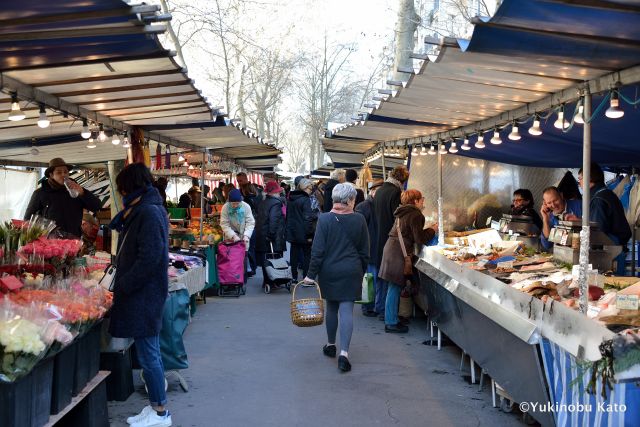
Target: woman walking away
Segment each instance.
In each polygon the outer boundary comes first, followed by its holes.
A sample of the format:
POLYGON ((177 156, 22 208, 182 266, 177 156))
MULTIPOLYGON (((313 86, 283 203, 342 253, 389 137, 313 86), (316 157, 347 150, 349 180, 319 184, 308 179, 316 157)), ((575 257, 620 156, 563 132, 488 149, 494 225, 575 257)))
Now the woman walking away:
POLYGON ((258 213, 256 221, 256 251, 257 265, 262 266, 263 276, 263 286, 268 283, 268 279, 264 261, 265 257, 267 253, 275 253, 277 257, 282 257, 283 253, 286 249, 285 230, 285 220, 283 212, 284 203, 281 197, 281 188, 276 181, 268 181, 265 188, 266 196, 258 207, 258 213))
POLYGON ((288 207, 288 215, 286 223, 286 229, 287 241, 291 243, 290 254, 290 263, 292 270, 292 274, 294 281, 298 281, 298 266, 301 262, 304 277, 307 273, 310 261, 311 247, 315 230, 315 226, 317 219, 317 213, 312 210, 310 194, 313 190, 313 184, 311 180, 304 178, 298 181, 298 190, 290 192, 290 201, 288 207))
POLYGON ((367 225, 363 216, 353 212, 357 191, 351 184, 337 184, 332 192, 333 207, 331 211, 320 215, 312 247, 311 258, 308 274, 304 281, 312 284, 317 276, 323 296, 326 300, 326 326, 328 342, 323 348, 323 352, 326 356, 334 358, 336 354, 336 337, 338 322, 340 325, 340 356, 338 360, 338 368, 345 373, 351 370, 348 353, 353 330, 353 314, 354 302, 360 298, 362 281, 369 259, 369 239, 367 225))
MULTIPOLYGON (((251 211, 250 205, 244 202, 240 191, 236 189, 230 189, 228 196, 228 202, 223 205, 220 216, 220 225, 222 229, 224 240, 236 242, 243 240, 245 247, 245 274, 247 269, 246 253, 249 249, 250 245, 250 240, 255 228, 255 221, 251 211)), ((244 283, 246 284, 248 275, 244 274, 244 283)))
POLYGON ((116 178, 117 191, 122 195, 124 208, 111 222, 110 227, 120 233, 114 289, 113 307, 111 312, 110 333, 115 337, 134 338, 138 359, 143 371, 150 402, 138 415, 128 418, 126 422, 136 427, 146 427, 153 426, 166 427, 172 424, 171 415, 166 406, 166 400, 164 370, 160 350, 159 337, 165 300, 168 294, 168 217, 163 205, 163 201, 157 189, 153 187, 153 179, 149 170, 144 164, 134 163, 122 170, 116 178))
POLYGON ((437 229, 437 223, 424 230, 425 218, 422 213, 424 206, 424 199, 419 190, 411 189, 401 194, 401 204, 395 211, 395 220, 383 250, 383 254, 380 266, 379 277, 388 282, 388 288, 385 307, 385 333, 408 333, 408 326, 399 324, 398 319, 399 300, 401 291, 409 278, 404 275, 404 255, 398 235, 398 227, 403 239, 404 245, 407 255, 415 259, 414 250, 414 244, 424 245, 435 236, 437 229))

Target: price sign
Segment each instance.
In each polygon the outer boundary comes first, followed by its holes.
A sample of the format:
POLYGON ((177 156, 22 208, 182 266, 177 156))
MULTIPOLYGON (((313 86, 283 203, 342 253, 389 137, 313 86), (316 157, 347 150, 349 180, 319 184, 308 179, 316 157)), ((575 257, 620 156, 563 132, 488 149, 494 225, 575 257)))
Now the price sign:
POLYGON ((569 234, 566 230, 564 230, 562 236, 560 240, 560 245, 566 246, 568 240, 569 234))
POLYGON ((639 299, 638 295, 622 295, 618 294, 616 297, 616 309, 636 310, 640 309, 639 308, 639 299))
POLYGON ((513 267, 513 261, 506 261, 502 262, 498 262, 497 264, 497 268, 510 269, 514 268, 513 267))

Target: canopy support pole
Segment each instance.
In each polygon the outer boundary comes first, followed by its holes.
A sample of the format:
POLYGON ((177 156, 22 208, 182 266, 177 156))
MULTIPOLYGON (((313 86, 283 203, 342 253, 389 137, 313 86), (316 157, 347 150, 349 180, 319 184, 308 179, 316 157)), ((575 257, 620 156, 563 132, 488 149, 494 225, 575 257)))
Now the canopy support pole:
POLYGON ((579 304, 580 312, 586 313, 588 309, 588 277, 587 279, 589 260, 590 238, 590 201, 591 151, 592 147, 591 142, 591 114, 592 102, 590 90, 587 84, 584 91, 584 104, 583 147, 582 185, 583 189, 582 210, 582 229, 580 233, 579 275, 578 279, 579 291, 579 304))
POLYGON ((205 200, 204 185, 205 181, 204 176, 205 178, 206 158, 206 154, 204 151, 203 154, 201 172, 201 204, 200 227, 200 236, 199 240, 202 241, 203 237, 203 221, 205 213, 205 200))
POLYGON ((381 154, 382 172, 382 176, 383 180, 386 180, 387 176, 386 175, 385 156, 385 146, 383 143, 381 150, 381 154))
POLYGON ((443 246, 445 241, 444 236, 443 211, 443 180, 443 160, 441 151, 439 145, 437 156, 437 177, 438 197, 438 201, 437 205, 438 209, 438 245, 443 246))

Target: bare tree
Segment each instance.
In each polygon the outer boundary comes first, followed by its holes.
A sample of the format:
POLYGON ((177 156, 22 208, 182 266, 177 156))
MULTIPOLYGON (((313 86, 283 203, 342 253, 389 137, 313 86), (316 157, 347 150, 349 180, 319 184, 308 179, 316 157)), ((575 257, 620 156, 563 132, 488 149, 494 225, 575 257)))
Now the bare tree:
POLYGON ((299 140, 298 138, 287 135, 280 138, 280 147, 286 154, 284 158, 284 166, 290 171, 298 173, 305 173, 304 167, 308 157, 309 144, 299 140))
POLYGON ((415 12, 414 0, 399 0, 398 16, 395 29, 395 49, 393 73, 393 80, 399 80, 403 81, 408 79, 409 74, 399 71, 399 69, 413 69, 413 63, 410 56, 413 51, 415 44, 415 33, 421 20, 420 16, 415 12))

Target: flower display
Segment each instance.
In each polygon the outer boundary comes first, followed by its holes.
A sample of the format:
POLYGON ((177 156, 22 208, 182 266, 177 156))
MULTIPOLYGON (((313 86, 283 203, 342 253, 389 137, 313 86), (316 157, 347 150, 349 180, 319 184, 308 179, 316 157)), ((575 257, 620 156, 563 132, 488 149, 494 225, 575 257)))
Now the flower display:
POLYGON ((42 237, 29 243, 28 243, 19 249, 18 253, 25 255, 30 255, 41 256, 45 259, 58 258, 62 259, 71 256, 76 256, 82 247, 82 242, 79 240, 55 239, 47 239, 42 237))
POLYGON ((46 346, 40 336, 40 327, 34 323, 18 316, 11 319, 0 322, 0 343, 4 348, 4 353, 29 353, 37 356, 45 350, 46 346))

